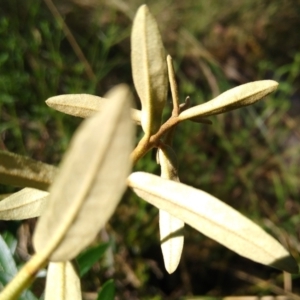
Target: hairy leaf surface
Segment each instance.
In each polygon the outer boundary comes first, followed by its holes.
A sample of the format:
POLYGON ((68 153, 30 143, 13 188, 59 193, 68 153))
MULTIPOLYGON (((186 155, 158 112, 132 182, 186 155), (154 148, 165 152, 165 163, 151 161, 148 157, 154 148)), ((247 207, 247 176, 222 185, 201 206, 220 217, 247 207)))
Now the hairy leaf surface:
POLYGON ((191 119, 199 117, 206 117, 212 115, 223 113, 229 111, 245 106, 250 105, 256 102, 277 89, 278 83, 272 80, 263 80, 261 81, 257 81, 244 84, 229 90, 223 93, 217 97, 205 103, 195 106, 184 111, 180 114, 179 119, 182 120, 191 119))
MULTIPOLYGON (((51 97, 46 100, 46 104, 50 107, 55 109, 58 111, 74 116, 83 118, 87 118, 102 110, 105 102, 110 101, 109 99, 87 94, 65 94, 67 95, 62 95, 51 97)), ((131 116, 132 120, 139 124, 141 120, 141 114, 140 110, 135 109, 131 108, 131 116)))
POLYGON ((34 160, 30 158, 6 151, 0 151, 0 183, 5 184, 21 187, 31 187, 43 190, 47 190, 57 172, 57 168, 53 166, 34 160))
POLYGON ((298 273, 298 267, 296 262, 282 245, 257 225, 229 206, 211 195, 205 192, 180 183, 164 179, 151 174, 140 172, 136 172, 129 176, 128 183, 138 196, 157 207, 166 211, 193 227, 207 236, 217 241, 237 253, 254 261, 293 273, 298 273))
MULTIPOLYGON (((166 270, 171 274, 175 271, 179 264, 183 247, 184 241, 183 228, 184 230, 184 222, 181 220, 173 216, 168 212, 163 210, 159 210, 159 222, 160 234, 161 246, 166 270)), ((164 147, 159 149, 158 152, 159 160, 161 168, 161 177, 167 179, 179 182, 179 178, 177 172, 177 161, 176 156, 172 149, 166 145, 164 147)))
POLYGON ((77 272, 72 262, 68 261, 66 262, 56 262, 58 263, 50 262, 49 264, 47 274, 45 294, 45 300, 82 300, 81 291, 80 280, 77 272))
POLYGON ((137 12, 133 24, 131 39, 131 58, 133 78, 134 84, 142 105, 141 123, 146 136, 156 133, 160 127, 161 123, 162 112, 166 101, 168 86, 167 69, 166 56, 157 24, 155 20, 149 11, 147 5, 142 5, 137 12))
POLYGON ((49 198, 45 212, 40 218, 34 236, 34 244, 37 251, 42 251, 46 246, 54 250, 50 258, 53 261, 63 261, 72 259, 95 238, 100 229, 110 217, 119 201, 126 187, 126 178, 129 173, 131 166, 129 158, 134 142, 134 129, 130 117, 130 93, 126 86, 122 85, 115 88, 107 97, 111 99, 103 108, 102 112, 84 121, 74 136, 61 165, 59 174, 51 188, 49 198))
POLYGON ((47 201, 49 193, 44 191, 39 190, 30 188, 25 188, 11 195, 0 202, 0 220, 19 220, 36 217, 40 216, 43 211, 47 201))

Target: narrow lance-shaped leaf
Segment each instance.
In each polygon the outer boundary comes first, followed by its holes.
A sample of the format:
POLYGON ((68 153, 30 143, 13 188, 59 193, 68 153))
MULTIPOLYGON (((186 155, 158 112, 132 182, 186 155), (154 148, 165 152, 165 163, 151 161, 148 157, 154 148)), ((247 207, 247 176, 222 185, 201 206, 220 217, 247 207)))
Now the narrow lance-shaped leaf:
POLYGON ((177 182, 167 180, 151 174, 140 172, 136 172, 129 176, 128 183, 137 195, 148 202, 159 208, 167 211, 204 234, 220 243, 239 254, 254 261, 293 273, 298 273, 298 268, 297 263, 282 245, 257 225, 229 206, 211 195, 207 193, 177 182))
POLYGON ((256 102, 277 89, 278 83, 272 80, 263 80, 261 81, 257 81, 244 84, 229 90, 223 93, 217 97, 205 103, 195 106, 184 111, 179 115, 179 119, 181 120, 191 119, 199 117, 205 117, 222 113, 236 109, 245 106, 250 105, 256 102))
POLYGON ((0 183, 5 184, 21 187, 31 187, 43 190, 47 190, 57 172, 57 168, 51 165, 46 164, 17 154, 6 151, 0 151, 0 183))
MULTIPOLYGON (((168 212, 164 210, 159 210, 159 222, 160 232, 161 246, 166 270, 171 274, 175 271, 179 264, 183 247, 184 241, 183 228, 184 230, 184 222, 181 220, 173 216, 168 212)), ((159 160, 161 167, 161 177, 164 178, 179 182, 177 171, 177 161, 176 156, 171 147, 165 145, 158 150, 159 160)))
MULTIPOLYGON (((0 284, 1 288, 0 299, 2 295, 2 287, 6 285, 17 276, 18 272, 18 269, 13 255, 14 251, 9 245, 8 240, 4 240, 2 236, 0 236, 0 284)), ((32 293, 29 289, 19 293, 23 293, 17 297, 13 298, 13 296, 3 297, 3 299, 8 300, 6 299, 12 300, 10 299, 27 300, 37 300, 37 299, 32 293)), ((16 239, 14 238, 12 237, 12 239, 16 239)), ((17 241, 13 242, 17 243, 17 241)))
POLYGON ((115 285, 113 280, 111 279, 107 281, 106 281, 104 285, 102 287, 98 294, 97 300, 111 300, 115 299, 115 285))
POLYGON ((82 300, 81 292, 80 281, 77 270, 72 262, 68 261, 66 262, 56 262, 58 263, 50 262, 49 264, 47 274, 45 294, 45 300, 82 300))
POLYGON ((44 191, 39 190, 30 188, 25 188, 17 192, 4 199, 0 203, 0 220, 19 220, 37 217, 40 216, 43 211, 47 201, 49 193, 44 191))
POLYGON ((79 268, 79 273, 80 277, 81 277, 89 271, 92 267, 105 253, 109 247, 109 243, 104 243, 106 244, 101 244, 94 247, 88 249, 79 254, 80 255, 76 258, 79 268))
POLYGON ((45 211, 39 219, 33 239, 35 248, 39 252, 46 248, 53 252, 50 257, 50 261, 63 261, 72 259, 95 238, 100 229, 111 216, 126 187, 126 179, 131 167, 129 157, 133 147, 134 137, 134 129, 130 117, 130 94, 127 86, 122 85, 115 88, 107 97, 112 99, 103 108, 103 112, 85 120, 75 135, 60 167, 60 171, 50 190, 49 198, 45 211))
POLYGON ((16 274, 18 271, 17 267, 12 254, 11 251, 1 235, 0 234, 0 282, 4 285, 8 283, 16 274))
POLYGON ((141 123, 146 136, 149 136, 157 132, 161 125, 162 112, 166 101, 168 85, 166 56, 157 24, 155 20, 149 11, 147 5, 142 5, 137 12, 133 24, 131 39, 131 58, 133 78, 134 84, 142 105, 141 123))
MULTIPOLYGON (((46 100, 46 104, 50 107, 56 109, 56 110, 76 117, 87 118, 102 110, 104 103, 111 100, 109 99, 87 94, 65 94, 67 95, 62 95, 51 97, 46 100)), ((131 117, 133 121, 140 125, 141 119, 141 111, 133 108, 131 110, 131 117)))

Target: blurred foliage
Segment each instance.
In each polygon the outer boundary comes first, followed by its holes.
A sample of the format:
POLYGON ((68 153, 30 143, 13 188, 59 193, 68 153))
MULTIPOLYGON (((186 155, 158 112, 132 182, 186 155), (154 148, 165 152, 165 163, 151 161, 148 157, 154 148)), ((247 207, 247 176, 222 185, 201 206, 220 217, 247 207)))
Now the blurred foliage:
MULTIPOLYGON (((16 249, 17 243, 16 238, 8 232, 4 232, 0 238, 0 284, 2 289, 18 272, 16 263, 17 259, 13 257, 16 249)), ((36 300, 36 298, 31 291, 27 290, 22 293, 19 300, 36 300)))
MULTIPOLYGON (((253 106, 212 118, 213 125, 188 123, 178 127, 174 142, 179 155, 181 181, 209 192, 238 209, 261 225, 289 248, 299 262, 299 214, 300 140, 299 123, 300 99, 299 89, 300 57, 298 31, 300 27, 300 2, 288 0, 264 1, 253 0, 205 1, 145 1, 158 21, 167 50, 174 58, 181 100, 190 95, 193 104, 204 102, 233 86, 250 81, 262 79, 274 79, 280 83, 278 92, 253 106)), ((71 136, 80 120, 51 110, 43 102, 50 96, 69 93, 88 93, 101 96, 115 84, 125 82, 132 86, 129 37, 132 19, 137 8, 143 2, 135 0, 128 3, 118 0, 105 1, 87 0, 65 0, 53 2, 59 13, 49 11, 49 0, 6 1, 0 0, 0 147, 50 163, 58 164, 71 136), (76 45, 67 38, 65 30, 67 25, 87 61, 76 53, 76 45)), ((256 264, 240 257, 187 227, 183 259, 179 268, 173 275, 167 275, 163 266, 159 243, 157 210, 127 192, 109 224, 92 247, 98 247, 101 241, 111 244, 101 263, 97 262, 83 278, 84 295, 85 299, 97 299, 98 291, 108 279, 114 278, 114 283, 108 283, 108 289, 115 289, 119 299, 176 299, 188 295, 204 295, 213 296, 279 293, 273 287, 282 284, 282 273, 256 264), (239 272, 241 263, 248 276, 242 276, 239 272), (265 281, 264 285, 255 281, 256 276, 265 281)), ((30 239, 35 221, 24 221, 23 223, 1 222, 1 231, 7 230, 23 242, 21 259, 33 251, 30 239), (23 228, 27 228, 25 242, 23 228)), ((136 168, 158 173, 154 151, 138 163, 136 168)), ((40 297, 43 283, 38 281, 33 287, 35 294, 40 297)), ((293 279, 294 292, 299 293, 299 280, 296 275, 293 279)), ((0 186, 0 193, 13 192, 8 187, 0 186)))

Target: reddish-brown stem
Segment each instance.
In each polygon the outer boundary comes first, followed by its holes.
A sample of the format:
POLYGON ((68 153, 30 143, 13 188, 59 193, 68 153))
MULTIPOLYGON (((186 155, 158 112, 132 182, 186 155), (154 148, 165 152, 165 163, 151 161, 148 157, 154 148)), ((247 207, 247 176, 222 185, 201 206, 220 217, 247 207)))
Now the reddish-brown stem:
POLYGON ((179 121, 178 117, 171 117, 162 125, 157 133, 153 135, 148 139, 148 138, 143 137, 138 144, 131 154, 131 160, 133 164, 133 165, 141 158, 151 149, 159 144, 161 138, 166 132, 179 123, 179 121))
POLYGON ((178 88, 177 85, 175 77, 174 67, 173 66, 172 58, 169 54, 167 57, 167 59, 168 73, 171 91, 172 96, 173 106, 172 117, 176 117, 178 116, 180 111, 179 106, 178 88))

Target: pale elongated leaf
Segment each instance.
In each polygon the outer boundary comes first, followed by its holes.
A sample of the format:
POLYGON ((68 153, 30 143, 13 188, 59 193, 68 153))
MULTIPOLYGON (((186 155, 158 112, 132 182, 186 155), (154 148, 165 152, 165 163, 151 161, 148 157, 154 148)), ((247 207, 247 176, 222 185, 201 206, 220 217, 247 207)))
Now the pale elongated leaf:
POLYGON ((126 181, 131 165, 129 158, 134 142, 134 126, 130 118, 130 93, 126 86, 122 85, 117 87, 107 97, 112 99, 103 108, 103 112, 85 120, 75 135, 61 165, 59 174, 51 187, 46 209, 40 218, 34 236, 34 245, 37 251, 41 251, 46 247, 54 250, 50 258, 51 261, 63 261, 72 259, 95 238, 100 229, 110 217, 119 201, 126 187, 126 181))
MULTIPOLYGON (((179 264, 183 247, 184 241, 183 228, 184 230, 184 222, 181 220, 173 216, 168 212, 163 210, 159 210, 159 220, 160 234, 161 246, 166 270, 171 274, 175 271, 179 264)), ((176 156, 172 149, 166 145, 164 147, 158 150, 159 160, 161 167, 161 177, 167 179, 179 182, 179 178, 177 172, 177 161, 176 156)))
MULTIPOLYGON (((74 116, 84 118, 90 117, 96 113, 102 110, 103 106, 105 102, 110 101, 109 99, 87 94, 65 94, 67 95, 62 95, 51 97, 46 100, 46 104, 50 107, 55 109, 58 111, 74 116)), ((131 108, 131 116, 132 120, 139 124, 141 120, 141 111, 136 109, 131 108)))
POLYGON ((0 183, 5 184, 21 187, 31 187, 43 190, 47 190, 48 187, 52 182, 57 170, 56 167, 19 155, 6 151, 0 151, 0 183))
POLYGON ((72 262, 69 261, 65 262, 56 262, 58 263, 50 262, 49 264, 47 274, 45 294, 45 300, 81 300, 82 298, 81 293, 80 280, 77 272, 72 262))
POLYGON ((10 196, 12 194, 0 194, 0 201, 10 196))
POLYGON ((11 195, 0 202, 0 220, 19 220, 36 217, 40 216, 45 206, 49 193, 44 191, 39 190, 30 188, 25 188, 11 195))
POLYGON ((155 20, 149 11, 146 5, 142 5, 137 12, 133 24, 131 39, 131 58, 133 78, 134 84, 142 104, 141 124, 147 137, 154 133, 160 128, 162 113, 166 100, 168 87, 166 55, 162 42, 157 24, 155 20))
POLYGON ((195 106, 184 111, 180 114, 179 119, 182 120, 190 119, 200 117, 206 117, 208 116, 222 113, 236 109, 240 107, 249 105, 254 103, 277 89, 278 83, 272 80, 264 80, 260 81, 257 81, 244 84, 229 90, 223 93, 217 97, 205 103, 195 106))
POLYGON ((128 179, 128 183, 138 196, 157 207, 166 211, 177 217, 204 234, 220 243, 239 254, 254 261, 293 273, 298 273, 298 267, 296 262, 282 245, 257 225, 229 206, 211 195, 205 192, 180 183, 164 179, 151 174, 141 172, 137 172, 130 175, 128 179))

